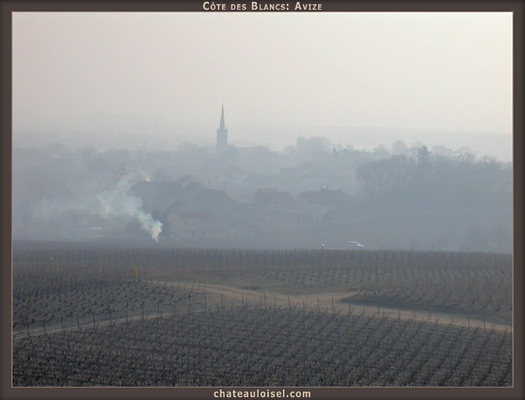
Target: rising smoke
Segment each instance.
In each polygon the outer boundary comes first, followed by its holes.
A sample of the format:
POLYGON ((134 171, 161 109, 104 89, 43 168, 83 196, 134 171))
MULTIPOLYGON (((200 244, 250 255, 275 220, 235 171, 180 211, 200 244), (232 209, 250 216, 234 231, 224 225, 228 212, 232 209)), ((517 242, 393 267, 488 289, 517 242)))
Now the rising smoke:
MULTIPOLYGON (((127 171, 103 186, 99 183, 84 181, 80 183, 69 183, 66 196, 60 193, 46 197, 37 202, 33 208, 33 215, 39 223, 49 224, 60 221, 68 222, 73 216, 83 221, 80 225, 87 225, 93 220, 101 219, 109 223, 120 221, 137 221, 143 229, 149 233, 154 241, 158 241, 159 235, 162 231, 162 223, 154 219, 151 214, 144 211, 141 199, 129 193, 129 189, 138 181, 148 178, 144 171, 127 171)), ((82 236, 79 230, 78 235, 82 236)))
POLYGON ((158 237, 162 230, 162 223, 156 220, 148 213, 143 210, 142 200, 135 196, 129 194, 129 188, 140 179, 148 179, 143 170, 136 173, 126 173, 114 185, 107 188, 96 196, 97 205, 94 209, 96 213, 105 219, 110 219, 114 217, 123 217, 131 219, 136 219, 146 231, 150 233, 152 239, 158 242, 158 237))

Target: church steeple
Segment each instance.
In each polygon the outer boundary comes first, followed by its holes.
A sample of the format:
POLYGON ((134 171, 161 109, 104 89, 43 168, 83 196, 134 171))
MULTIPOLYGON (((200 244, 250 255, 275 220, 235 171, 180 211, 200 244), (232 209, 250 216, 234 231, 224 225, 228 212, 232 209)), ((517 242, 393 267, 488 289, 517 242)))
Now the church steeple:
POLYGON ((228 131, 225 127, 224 109, 224 105, 222 105, 221 117, 220 122, 220 126, 218 130, 217 128, 217 146, 219 147, 223 147, 227 146, 228 136, 228 131))
POLYGON ((225 129, 224 112, 224 106, 222 105, 221 119, 220 122, 220 129, 224 130, 225 129))

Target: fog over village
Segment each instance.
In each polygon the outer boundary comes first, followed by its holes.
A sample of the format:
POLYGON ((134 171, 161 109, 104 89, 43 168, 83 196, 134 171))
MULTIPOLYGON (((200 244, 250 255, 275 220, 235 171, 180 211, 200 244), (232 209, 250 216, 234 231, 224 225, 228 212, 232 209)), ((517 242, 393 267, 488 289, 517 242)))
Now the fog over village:
POLYGON ((512 243, 512 139, 511 74, 508 14, 403 14, 345 13, 312 15, 192 14, 189 20, 176 13, 48 13, 15 14, 13 122, 13 239, 144 243, 153 246, 281 248, 348 248, 358 243, 369 249, 463 250, 510 252, 512 243))
POLYGON ((275 248, 354 248, 360 244, 371 249, 447 250, 510 252, 512 243, 512 165, 489 157, 476 157, 468 148, 450 149, 445 146, 429 147, 421 143, 408 145, 401 141, 367 150, 334 144, 322 137, 298 137, 295 145, 275 152, 264 146, 235 146, 228 143, 228 131, 223 107, 214 145, 182 144, 174 151, 141 149, 134 150, 112 149, 98 152, 94 147, 71 148, 54 144, 42 149, 14 148, 14 239, 64 240, 125 242, 171 246, 275 248))

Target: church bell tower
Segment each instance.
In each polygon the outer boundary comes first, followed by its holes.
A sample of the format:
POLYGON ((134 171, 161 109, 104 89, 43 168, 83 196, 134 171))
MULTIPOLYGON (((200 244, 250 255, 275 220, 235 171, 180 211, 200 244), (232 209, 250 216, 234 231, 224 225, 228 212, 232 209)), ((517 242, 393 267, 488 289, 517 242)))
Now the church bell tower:
POLYGON ((220 147, 225 147, 227 146, 228 138, 228 131, 225 127, 224 110, 224 106, 222 106, 220 125, 219 129, 217 129, 217 146, 220 147))

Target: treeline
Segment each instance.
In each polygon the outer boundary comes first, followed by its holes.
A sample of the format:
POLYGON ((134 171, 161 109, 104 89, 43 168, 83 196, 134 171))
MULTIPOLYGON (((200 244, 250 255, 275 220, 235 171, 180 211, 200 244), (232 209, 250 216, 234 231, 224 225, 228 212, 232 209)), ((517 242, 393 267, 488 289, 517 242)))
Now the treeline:
POLYGON ((412 248, 427 248, 454 249, 469 251, 512 251, 512 163, 502 163, 490 158, 477 159, 471 153, 432 152, 422 145, 415 154, 401 151, 384 158, 361 164, 356 170, 356 175, 365 195, 357 208, 361 215, 369 215, 380 221, 388 221, 383 225, 387 228, 395 227, 400 236, 412 235, 412 248), (419 239, 414 235, 414 230, 418 232, 419 239))
POLYGON ((430 152, 425 145, 418 148, 417 155, 405 154, 393 154, 386 158, 365 163, 359 166, 356 171, 359 180, 368 194, 372 196, 381 196, 395 202, 409 206, 444 207, 448 201, 460 201, 479 200, 478 196, 482 194, 511 193, 512 189, 512 167, 510 163, 502 163, 490 158, 477 159, 470 153, 449 154, 435 153, 430 152))

